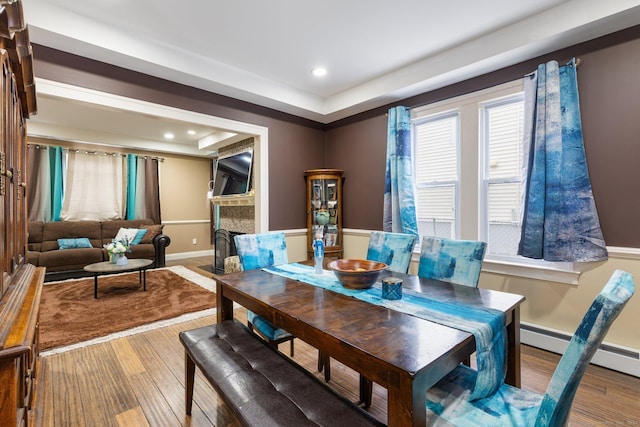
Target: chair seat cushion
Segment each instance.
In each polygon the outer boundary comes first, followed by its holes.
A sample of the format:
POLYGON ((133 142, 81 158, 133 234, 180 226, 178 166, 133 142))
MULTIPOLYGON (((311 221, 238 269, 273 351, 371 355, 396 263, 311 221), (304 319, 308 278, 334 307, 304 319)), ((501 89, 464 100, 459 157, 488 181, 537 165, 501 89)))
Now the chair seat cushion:
POLYGON ((496 393, 489 397, 468 402, 476 380, 476 371, 464 365, 460 365, 427 392, 427 409, 428 425, 483 426, 534 426, 543 397, 539 394, 504 384, 500 388, 496 393))
POLYGON ((247 315, 247 320, 252 323, 254 328, 258 331, 265 337, 270 340, 275 341, 288 338, 292 338, 292 335, 286 331, 280 328, 278 328, 262 317, 248 310, 247 315))

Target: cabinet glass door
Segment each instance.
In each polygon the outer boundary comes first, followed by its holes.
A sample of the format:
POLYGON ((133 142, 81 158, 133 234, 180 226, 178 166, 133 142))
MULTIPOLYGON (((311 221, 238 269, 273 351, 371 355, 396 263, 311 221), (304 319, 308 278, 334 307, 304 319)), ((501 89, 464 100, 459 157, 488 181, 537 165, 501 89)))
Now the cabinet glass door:
POLYGON ((325 247, 337 246, 342 244, 339 240, 338 205, 338 180, 334 179, 311 179, 311 212, 313 224, 313 232, 315 237, 321 235, 324 240, 325 247))

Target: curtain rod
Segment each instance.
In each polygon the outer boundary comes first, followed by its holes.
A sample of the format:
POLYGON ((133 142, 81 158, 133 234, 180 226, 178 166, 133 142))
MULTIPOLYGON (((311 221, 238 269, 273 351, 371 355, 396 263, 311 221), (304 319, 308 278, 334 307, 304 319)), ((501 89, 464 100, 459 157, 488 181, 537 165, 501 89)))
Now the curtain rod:
MULTIPOLYGON (((582 63, 582 59, 580 58, 575 58, 575 67, 577 68, 582 63)), ((535 75, 536 71, 532 71, 532 72, 525 75, 524 77, 528 77, 533 78, 535 75)), ((565 66, 570 66, 573 64, 569 63, 572 61, 567 61, 569 62, 565 63, 565 66)))
MULTIPOLYGON (((62 148, 71 152, 92 155, 125 156, 129 153, 109 152, 105 151, 89 150, 84 150, 72 148, 62 148)), ((161 157, 156 156, 140 155, 136 155, 144 159, 155 159, 163 163, 165 159, 161 157)), ((28 144, 29 147, 33 147, 36 149, 45 149, 52 146, 36 144, 28 144)))

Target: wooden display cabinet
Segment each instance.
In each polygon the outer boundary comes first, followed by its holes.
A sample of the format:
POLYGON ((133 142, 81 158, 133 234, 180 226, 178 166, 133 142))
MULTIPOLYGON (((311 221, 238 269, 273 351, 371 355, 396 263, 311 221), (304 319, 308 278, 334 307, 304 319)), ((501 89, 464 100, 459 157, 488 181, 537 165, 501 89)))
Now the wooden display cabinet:
POLYGON ((36 111, 35 87, 32 63, 32 50, 28 36, 27 25, 24 21, 21 1, 1 1, 0 14, 0 94, 2 116, 0 124, 0 427, 26 427, 37 424, 34 408, 36 388, 35 384, 38 380, 39 355, 38 351, 39 331, 38 323, 41 293, 45 270, 26 263, 27 228, 26 135, 26 119, 36 111))
POLYGON ((325 244, 325 260, 341 258, 343 254, 342 223, 342 207, 343 171, 335 169, 316 169, 305 171, 306 189, 306 210, 308 242, 307 247, 308 259, 313 259, 313 244, 317 232, 320 232, 325 244))

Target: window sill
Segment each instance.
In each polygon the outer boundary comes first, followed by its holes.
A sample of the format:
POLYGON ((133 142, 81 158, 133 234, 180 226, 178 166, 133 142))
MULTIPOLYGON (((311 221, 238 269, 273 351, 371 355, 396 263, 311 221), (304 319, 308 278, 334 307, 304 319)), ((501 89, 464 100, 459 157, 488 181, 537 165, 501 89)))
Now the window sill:
POLYGON ((568 264, 572 267, 562 268, 558 268, 507 261, 501 260, 484 258, 482 269, 483 272, 508 275, 533 279, 547 281, 569 284, 574 285, 578 285, 580 274, 585 270, 577 269, 580 266, 576 264, 568 264))

